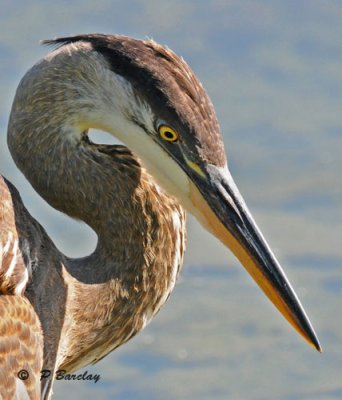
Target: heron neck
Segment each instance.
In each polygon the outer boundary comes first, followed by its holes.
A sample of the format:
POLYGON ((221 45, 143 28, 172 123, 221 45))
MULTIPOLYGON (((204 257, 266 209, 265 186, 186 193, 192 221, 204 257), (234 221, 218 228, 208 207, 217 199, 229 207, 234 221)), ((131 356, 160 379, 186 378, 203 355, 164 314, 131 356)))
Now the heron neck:
POLYGON ((21 135, 20 143, 16 143, 16 151, 12 151, 15 161, 34 188, 51 206, 75 219, 82 220, 97 233, 99 240, 98 247, 107 253, 119 248, 116 243, 124 240, 122 233, 127 230, 131 236, 141 236, 141 232, 146 230, 144 226, 145 206, 142 197, 149 197, 146 192, 154 190, 155 183, 150 183, 151 179, 144 170, 135 156, 124 146, 100 146, 89 143, 87 136, 75 132, 68 135, 62 135, 51 132, 42 133, 41 137, 25 135, 21 135), (25 151, 18 151, 18 148, 25 148, 25 151))
MULTIPOLYGON (((102 126, 107 130, 119 119, 115 131, 124 132, 127 127, 122 121, 123 115, 121 108, 129 99, 129 86, 114 76, 88 48, 83 48, 84 52, 76 52, 72 58, 69 53, 57 50, 30 70, 19 85, 12 108, 8 131, 8 143, 13 159, 38 193, 52 206, 73 218, 84 221, 98 234, 100 246, 113 256, 113 251, 122 240, 122 232, 126 232, 137 240, 144 230, 146 221, 153 219, 158 213, 157 204, 169 205, 172 209, 177 202, 165 195, 141 166, 138 160, 127 149, 93 145, 86 140, 85 129, 102 126), (111 115, 110 122, 106 116, 111 115)), ((169 214, 163 218, 171 218, 169 214)))

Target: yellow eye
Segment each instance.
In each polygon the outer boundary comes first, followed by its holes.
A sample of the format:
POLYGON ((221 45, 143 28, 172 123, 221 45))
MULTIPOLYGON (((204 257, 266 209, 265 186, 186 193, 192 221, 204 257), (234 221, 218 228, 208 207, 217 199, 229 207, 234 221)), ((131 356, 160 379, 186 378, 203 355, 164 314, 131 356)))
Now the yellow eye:
POLYGON ((173 129, 170 127, 166 125, 161 125, 158 129, 160 137, 164 140, 171 142, 175 142, 177 141, 179 137, 177 132, 173 129))

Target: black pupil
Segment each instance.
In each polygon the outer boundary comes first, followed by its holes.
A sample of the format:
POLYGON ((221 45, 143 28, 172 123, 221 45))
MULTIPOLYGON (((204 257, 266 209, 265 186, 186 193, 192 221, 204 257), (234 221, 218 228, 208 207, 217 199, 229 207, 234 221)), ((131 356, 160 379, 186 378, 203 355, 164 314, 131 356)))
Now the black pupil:
POLYGON ((164 134, 166 138, 170 139, 174 139, 174 134, 170 131, 165 131, 164 134))

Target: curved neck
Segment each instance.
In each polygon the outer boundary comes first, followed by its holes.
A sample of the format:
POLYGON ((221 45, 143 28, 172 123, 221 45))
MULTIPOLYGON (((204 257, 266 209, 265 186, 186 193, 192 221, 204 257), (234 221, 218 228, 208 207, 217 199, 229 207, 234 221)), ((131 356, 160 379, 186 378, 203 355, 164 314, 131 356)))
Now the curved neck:
MULTIPOLYGON (((161 202, 172 208, 177 202, 164 194, 128 149, 122 146, 100 146, 90 143, 85 128, 99 126, 104 113, 110 114, 107 102, 109 86, 103 70, 96 81, 91 81, 90 71, 96 66, 97 70, 101 70, 101 64, 90 53, 85 60, 77 60, 77 57, 86 57, 82 54, 74 56, 73 63, 80 63, 76 81, 74 65, 64 65, 60 75, 56 74, 54 60, 45 59, 30 70, 19 85, 12 108, 8 131, 8 143, 13 159, 38 193, 53 207, 74 218, 83 220, 97 233, 99 240, 97 252, 117 259, 125 256, 125 246, 118 245, 124 240, 122 233, 126 231, 132 241, 142 242, 142 232, 146 232, 148 221, 155 221, 162 225, 165 215, 160 213, 155 200, 156 196, 162 197, 161 202), (117 254, 120 250, 124 254, 117 254)), ((113 93, 112 114, 118 113, 118 124, 124 120, 115 103, 115 97, 113 93)), ((69 62, 68 55, 62 54, 59 64, 65 59, 69 62)), ((125 102, 121 100, 120 106, 125 102)))
MULTIPOLYGON (((99 239, 97 253, 117 258, 121 258, 117 252, 125 247, 118 244, 122 241, 126 241, 128 237, 123 237, 122 232, 127 232, 130 236, 132 241, 141 241, 141 233, 148 230, 146 218, 158 219, 158 213, 153 204, 152 195, 158 192, 158 196, 167 197, 161 194, 160 189, 142 167, 136 157, 125 146, 112 146, 91 144, 85 132, 73 131, 69 130, 69 137, 58 132, 53 132, 50 128, 49 132, 41 131, 40 135, 33 136, 27 135, 20 135, 20 142, 15 142, 15 151, 11 141, 12 153, 17 164, 34 188, 50 205, 73 218, 81 220, 88 224, 97 234, 99 239), (18 149, 25 148, 25 152, 18 149)), ((33 126, 26 126, 26 129, 38 130, 33 126)))

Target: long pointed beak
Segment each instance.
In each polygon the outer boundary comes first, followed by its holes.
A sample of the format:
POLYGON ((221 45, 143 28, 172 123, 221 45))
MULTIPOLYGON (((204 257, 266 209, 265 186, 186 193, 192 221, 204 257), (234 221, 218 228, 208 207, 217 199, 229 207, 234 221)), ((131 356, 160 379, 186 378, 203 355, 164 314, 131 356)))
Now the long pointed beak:
POLYGON ((293 327, 314 347, 321 352, 320 344, 311 324, 297 296, 279 264, 253 219, 227 168, 221 169, 211 165, 207 167, 207 177, 193 176, 190 186, 191 190, 191 200, 194 206, 193 212, 204 226, 229 247, 242 264, 266 295, 293 327))

